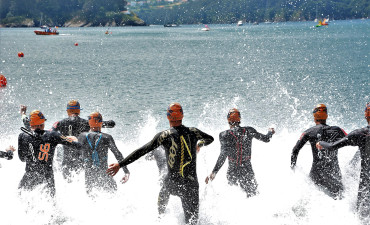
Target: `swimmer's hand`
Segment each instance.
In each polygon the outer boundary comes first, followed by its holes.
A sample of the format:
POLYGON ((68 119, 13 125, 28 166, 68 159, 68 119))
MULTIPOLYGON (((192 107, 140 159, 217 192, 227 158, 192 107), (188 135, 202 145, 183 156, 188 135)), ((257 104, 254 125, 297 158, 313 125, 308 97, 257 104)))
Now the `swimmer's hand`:
POLYGON ((274 128, 269 128, 269 132, 272 132, 270 133, 275 134, 275 132, 274 128))
POLYGON ((319 150, 323 150, 323 148, 320 144, 320 142, 317 142, 316 144, 316 148, 319 150))
POLYGON ((74 136, 67 136, 67 138, 75 142, 78 142, 78 139, 74 136))
POLYGON ((127 182, 129 180, 130 174, 131 173, 129 173, 125 174, 125 176, 121 179, 121 183, 123 184, 127 182))
POLYGON ((216 175, 215 173, 211 173, 205 180, 205 183, 208 184, 209 180, 212 181, 213 181, 216 175))
POLYGON ((120 165, 117 163, 113 163, 115 164, 110 164, 109 167, 106 172, 108 175, 112 176, 116 175, 120 168, 120 165))
POLYGON ((16 151, 16 150, 14 146, 10 146, 6 149, 7 153, 8 151, 12 151, 12 152, 16 151))

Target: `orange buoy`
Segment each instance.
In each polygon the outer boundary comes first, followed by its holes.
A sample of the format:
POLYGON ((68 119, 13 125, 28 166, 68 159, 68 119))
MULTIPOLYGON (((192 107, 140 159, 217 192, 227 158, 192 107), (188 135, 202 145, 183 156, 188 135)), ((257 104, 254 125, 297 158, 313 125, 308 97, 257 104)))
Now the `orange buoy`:
POLYGON ((0 75, 0 87, 5 87, 7 84, 7 80, 5 76, 1 74, 0 75))
POLYGON ((22 52, 18 52, 18 57, 24 57, 24 53, 22 52))
POLYGON ((78 46, 78 43, 73 44, 76 46, 78 46))

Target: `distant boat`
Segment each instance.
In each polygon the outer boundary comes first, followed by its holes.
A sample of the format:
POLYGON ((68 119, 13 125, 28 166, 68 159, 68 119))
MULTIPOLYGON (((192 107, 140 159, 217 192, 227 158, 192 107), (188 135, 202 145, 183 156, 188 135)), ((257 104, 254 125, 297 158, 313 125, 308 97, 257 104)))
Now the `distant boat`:
POLYGON ((175 24, 164 24, 164 27, 178 27, 181 25, 175 24))
POLYGON ((35 31, 33 32, 37 35, 59 35, 59 33, 56 28, 57 27, 53 28, 48 27, 42 31, 35 31))
POLYGON ((210 31, 210 27, 209 29, 208 25, 204 25, 206 26, 200 30, 205 31, 210 31))
POLYGON ((330 19, 324 19, 322 23, 321 24, 325 26, 330 25, 328 24, 329 20, 330 19))
POLYGON ((243 24, 242 20, 240 20, 237 22, 237 26, 242 26, 243 24))
POLYGON ((254 25, 259 25, 259 23, 257 21, 252 24, 254 25))

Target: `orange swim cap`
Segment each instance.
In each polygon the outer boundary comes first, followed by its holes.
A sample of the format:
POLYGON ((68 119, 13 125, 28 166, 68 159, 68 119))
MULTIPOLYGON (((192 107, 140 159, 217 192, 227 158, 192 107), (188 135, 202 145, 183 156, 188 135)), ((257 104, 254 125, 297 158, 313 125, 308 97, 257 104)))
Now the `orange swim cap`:
POLYGON ((89 126, 92 127, 102 127, 103 120, 102 115, 98 112, 94 112, 90 114, 88 118, 89 122, 89 126))
POLYGON ((313 114, 315 121, 321 121, 326 120, 328 116, 327 113, 327 109, 326 105, 322 104, 319 104, 314 108, 313 113, 313 114))
POLYGON ((370 119, 370 103, 369 101, 366 105, 365 112, 365 117, 366 119, 370 119))
POLYGON ((30 125, 32 126, 39 125, 43 124, 46 120, 43 114, 38 110, 35 110, 30 113, 30 125))
POLYGON ((78 101, 76 100, 70 100, 67 105, 67 112, 69 116, 73 114, 80 114, 80 105, 78 101))
POLYGON ((241 118, 240 113, 236 108, 231 108, 233 109, 230 109, 227 116, 227 121, 228 119, 229 124, 232 123, 240 123, 241 118))
POLYGON ((167 111, 167 117, 169 121, 181 121, 183 118, 183 111, 181 105, 178 103, 171 103, 168 108, 167 111))

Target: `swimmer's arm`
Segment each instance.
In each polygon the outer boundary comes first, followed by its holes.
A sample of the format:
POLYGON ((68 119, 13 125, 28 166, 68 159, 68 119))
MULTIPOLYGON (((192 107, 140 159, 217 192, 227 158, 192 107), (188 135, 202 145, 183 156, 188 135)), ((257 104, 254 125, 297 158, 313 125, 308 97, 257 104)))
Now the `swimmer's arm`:
POLYGON ((325 149, 331 150, 335 150, 345 146, 349 146, 349 145, 353 146, 357 146, 360 145, 361 141, 361 135, 359 135, 359 131, 357 130, 350 132, 347 136, 333 143, 330 143, 322 141, 318 142, 317 148, 318 146, 321 150, 320 146, 325 149))
POLYGON ((119 163, 119 166, 122 167, 127 165, 135 161, 147 153, 154 150, 155 149, 160 146, 160 141, 157 140, 160 138, 161 132, 160 132, 149 142, 140 148, 136 150, 129 155, 123 160, 119 163))
POLYGON ((23 140, 23 136, 21 133, 18 138, 18 153, 19 159, 23 162, 25 162, 27 158, 28 154, 29 156, 28 150, 28 146, 26 142, 24 141, 23 140))
POLYGON ((291 158, 291 168, 293 169, 295 167, 298 156, 300 150, 305 144, 308 140, 308 135, 304 132, 301 136, 299 140, 297 142, 292 151, 291 158))
POLYGON ((192 131, 194 131, 198 140, 197 147, 198 145, 198 148, 209 145, 210 144, 214 141, 214 138, 210 135, 207 134, 196 128, 191 128, 192 131))
MULTIPOLYGON (((122 154, 118 149, 112 136, 109 135, 108 137, 109 139, 109 148, 112 152, 117 160, 119 162, 123 160, 124 160, 124 158, 122 154)), ((129 174, 130 173, 126 166, 123 166, 122 168, 125 173, 125 174, 129 174)))
POLYGON ((253 135, 253 137, 264 142, 269 142, 270 140, 270 139, 275 132, 273 128, 270 128, 267 134, 265 135, 258 132, 253 128, 252 127, 252 132, 251 132, 253 135))

